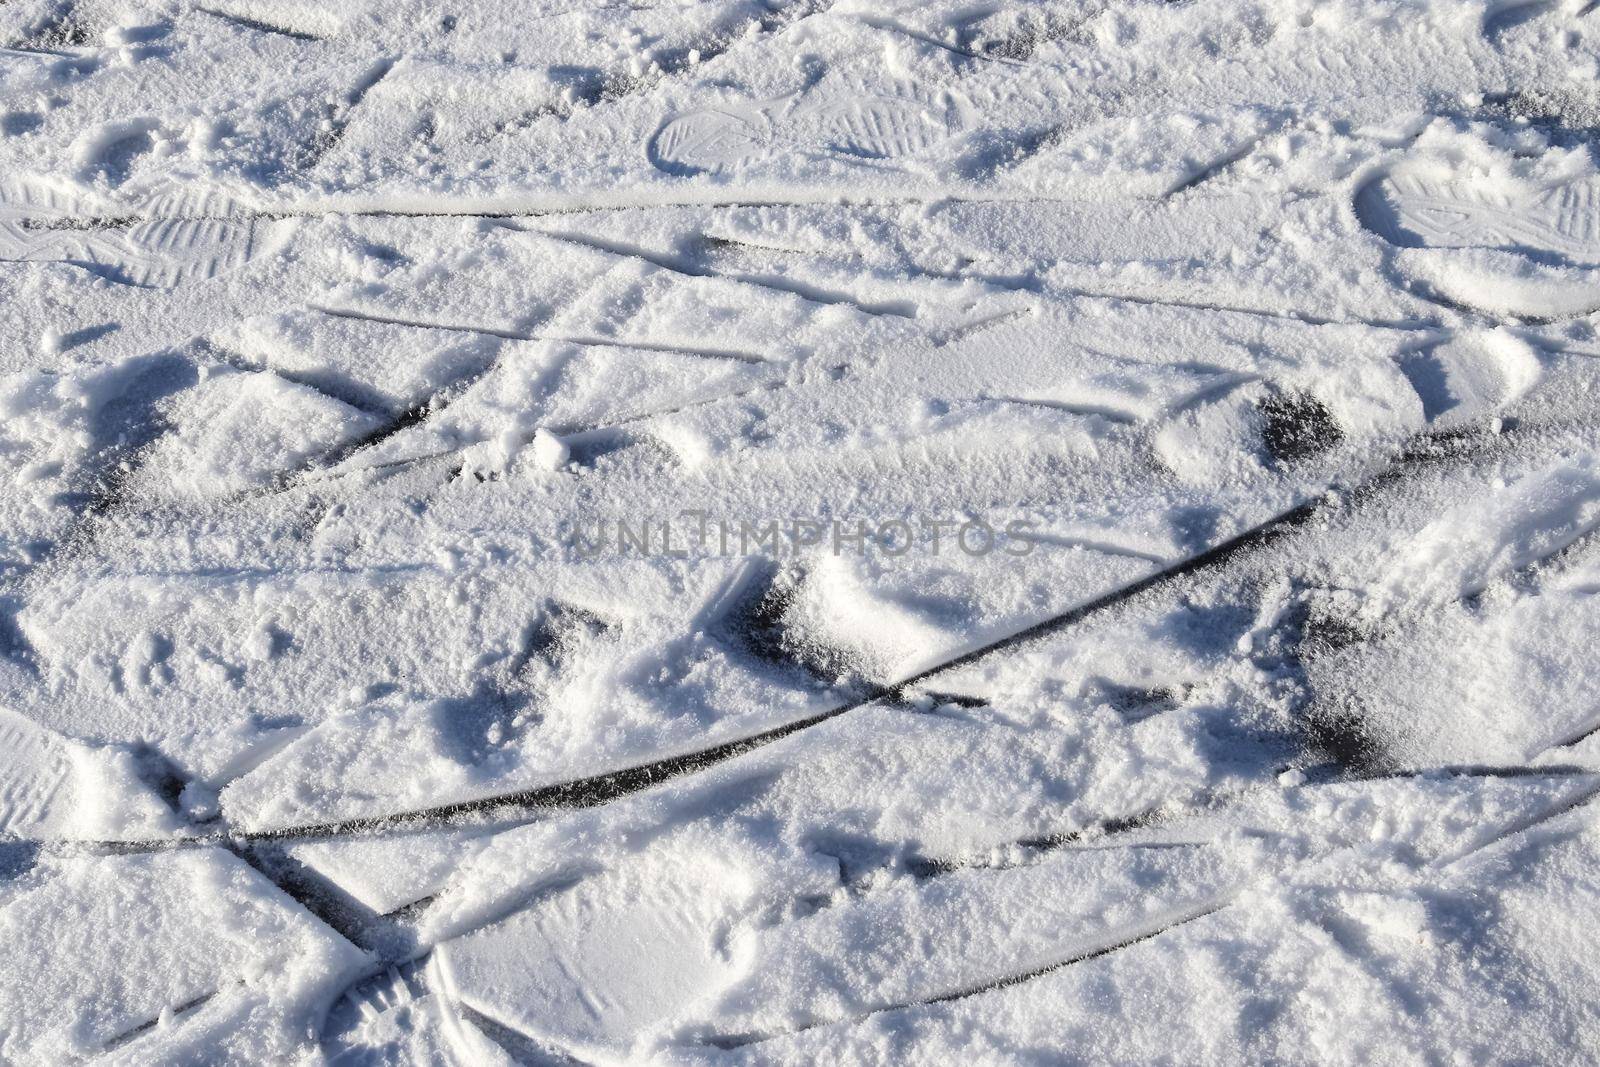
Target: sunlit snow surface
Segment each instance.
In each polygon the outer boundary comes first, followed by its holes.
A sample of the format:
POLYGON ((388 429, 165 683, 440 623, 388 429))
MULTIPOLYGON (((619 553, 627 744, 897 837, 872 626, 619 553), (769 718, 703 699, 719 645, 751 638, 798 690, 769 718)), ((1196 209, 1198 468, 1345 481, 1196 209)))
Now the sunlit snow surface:
POLYGON ((1600 164, 1600 11, 1594 3, 1439 0, 693 0, 493 0, 9 0, 0 25, 0 1064, 529 1064, 1580 1063, 1600 1057, 1600 734, 1600 164))

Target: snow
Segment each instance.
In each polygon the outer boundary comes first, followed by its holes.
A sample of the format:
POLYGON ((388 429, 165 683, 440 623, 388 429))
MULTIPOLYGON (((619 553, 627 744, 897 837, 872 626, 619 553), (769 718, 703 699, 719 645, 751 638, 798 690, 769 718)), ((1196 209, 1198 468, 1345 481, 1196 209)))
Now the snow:
POLYGON ((665 4, 401 0, 14 0, 0 5, 0 838, 0 1061, 7 1063, 1465 1063, 1583 1062, 1600 1056, 1592 999, 1600 718, 1590 679, 1600 632, 1600 154, 1600 16, 1584 0, 1017 0, 718 0, 665 4))

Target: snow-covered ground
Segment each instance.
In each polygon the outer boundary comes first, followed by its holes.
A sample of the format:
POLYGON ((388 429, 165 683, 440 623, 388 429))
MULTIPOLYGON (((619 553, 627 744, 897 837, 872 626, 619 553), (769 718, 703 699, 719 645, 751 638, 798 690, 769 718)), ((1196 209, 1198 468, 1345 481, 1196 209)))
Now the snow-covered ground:
POLYGON ((1583 1063, 1600 1058, 1600 694, 1600 6, 1589 0, 483 0, 12 0, 0 3, 0 1064, 528 1064, 1583 1063))

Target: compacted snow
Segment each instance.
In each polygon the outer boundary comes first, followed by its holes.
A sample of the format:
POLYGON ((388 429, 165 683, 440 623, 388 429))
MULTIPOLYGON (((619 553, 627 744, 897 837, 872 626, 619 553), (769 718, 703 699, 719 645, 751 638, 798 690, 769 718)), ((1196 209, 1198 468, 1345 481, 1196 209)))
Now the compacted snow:
POLYGON ((1600 698, 1592 681, 1600 616, 1600 8, 1584 0, 518 0, 8 0, 0 10, 0 1053, 3 1064, 1572 1063, 1600 1058, 1600 698))

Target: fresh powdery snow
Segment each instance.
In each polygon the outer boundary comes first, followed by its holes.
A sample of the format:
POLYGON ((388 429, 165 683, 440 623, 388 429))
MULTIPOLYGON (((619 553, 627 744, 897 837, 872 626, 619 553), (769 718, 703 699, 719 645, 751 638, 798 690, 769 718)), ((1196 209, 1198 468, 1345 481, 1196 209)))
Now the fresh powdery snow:
POLYGON ((1573 1064, 1600 1060, 1600 3, 1575 0, 0 0, 0 1065, 538 1065, 1573 1064))

